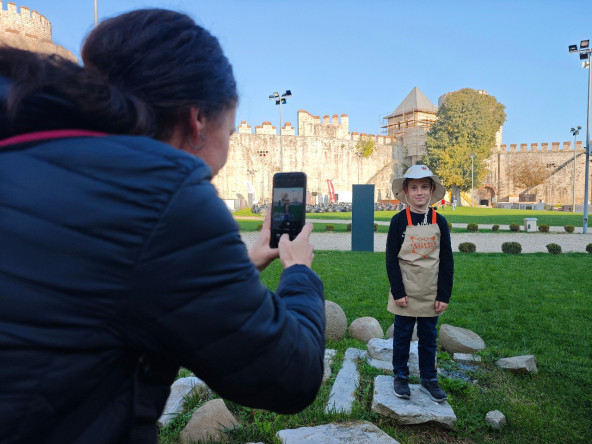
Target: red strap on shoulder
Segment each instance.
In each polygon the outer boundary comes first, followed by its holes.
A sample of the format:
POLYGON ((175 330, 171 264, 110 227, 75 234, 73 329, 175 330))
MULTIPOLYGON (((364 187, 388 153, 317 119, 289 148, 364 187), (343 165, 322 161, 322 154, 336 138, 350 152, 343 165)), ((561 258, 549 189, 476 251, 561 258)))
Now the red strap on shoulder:
POLYGON ((408 226, 412 226, 413 225, 410 212, 410 208, 409 205, 406 209, 406 214, 407 218, 408 226))
POLYGON ((432 224, 436 224, 436 219, 437 213, 433 208, 432 210, 432 224))

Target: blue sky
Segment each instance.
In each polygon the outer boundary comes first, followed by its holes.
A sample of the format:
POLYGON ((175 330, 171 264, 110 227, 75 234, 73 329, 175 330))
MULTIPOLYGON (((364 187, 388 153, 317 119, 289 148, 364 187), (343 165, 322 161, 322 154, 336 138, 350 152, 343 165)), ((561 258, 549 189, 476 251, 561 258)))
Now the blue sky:
MULTIPOLYGON (((345 0, 335 1, 311 0, 288 1, 276 0, 187 0, 165 1, 139 0, 98 0, 99 19, 142 7, 163 7, 184 11, 218 37, 235 70, 240 96, 237 123, 244 119, 254 126, 266 120, 279 124, 279 109, 268 100, 269 93, 291 89, 293 96, 283 108, 283 120, 296 125, 296 110, 303 109, 315 115, 349 114, 351 131, 377 134, 381 116, 393 111, 415 85, 436 105, 440 94, 466 87, 486 90, 506 106, 507 118, 503 135, 504 143, 534 143, 573 140, 569 130, 575 124, 584 127, 578 139, 585 139, 588 73, 581 67, 578 55, 568 54, 568 45, 592 37, 592 23, 589 0, 542 1, 428 1, 345 0)), ((92 28, 94 20, 94 0, 16 0, 17 5, 24 5, 40 12, 52 22, 54 41, 79 55, 82 40, 92 28)))

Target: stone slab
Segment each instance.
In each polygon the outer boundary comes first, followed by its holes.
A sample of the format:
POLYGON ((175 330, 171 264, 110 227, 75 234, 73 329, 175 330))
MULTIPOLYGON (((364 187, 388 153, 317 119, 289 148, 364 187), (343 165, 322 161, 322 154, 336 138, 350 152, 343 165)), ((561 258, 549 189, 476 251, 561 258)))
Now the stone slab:
POLYGON ((447 401, 439 403, 432 401, 427 394, 421 391, 419 384, 409 384, 411 392, 411 397, 409 400, 401 399, 394 395, 393 384, 394 379, 392 376, 380 375, 375 378, 374 385, 374 395, 372 405, 372 411, 383 416, 393 418, 398 424, 405 425, 432 423, 447 429, 452 429, 456 419, 453 409, 447 401))
POLYGON ((335 423, 311 427, 304 427, 296 429, 288 429, 280 431, 276 435, 282 444, 341 444, 345 443, 366 444, 400 444, 396 440, 391 437, 381 430, 375 425, 369 422, 363 421, 356 421, 347 423, 335 423))
POLYGON ((162 427, 164 427, 174 419, 177 415, 183 411, 183 407, 186 397, 190 395, 195 390, 200 387, 206 387, 206 384, 200 379, 196 377, 187 377, 183 378, 179 378, 172 384, 170 393, 162 413, 157 423, 162 427))
POLYGON ((332 372, 331 367, 334 361, 335 356, 336 354, 336 350, 332 349, 327 349, 325 350, 324 361, 324 372, 322 381, 323 383, 327 381, 330 377, 332 372))
POLYGON ((324 412, 338 412, 351 413, 355 396, 355 392, 359 383, 359 373, 357 369, 356 360, 367 358, 367 352, 363 350, 352 348, 346 350, 344 361, 341 369, 337 375, 335 382, 331 390, 329 401, 324 412))

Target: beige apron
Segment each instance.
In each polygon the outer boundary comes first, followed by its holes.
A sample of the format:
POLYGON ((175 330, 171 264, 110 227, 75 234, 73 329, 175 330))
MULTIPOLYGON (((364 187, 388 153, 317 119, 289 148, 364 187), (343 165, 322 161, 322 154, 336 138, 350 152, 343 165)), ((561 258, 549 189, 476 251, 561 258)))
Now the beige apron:
POLYGON ((412 225, 410 210, 408 206, 406 212, 408 224, 406 228, 406 233, 398 256, 403 283, 408 300, 407 308, 397 306, 392 295, 389 290, 389 296, 387 310, 393 314, 413 317, 429 317, 440 316, 435 310, 440 257, 440 230, 436 222, 436 211, 432 210, 432 223, 428 225, 412 225))

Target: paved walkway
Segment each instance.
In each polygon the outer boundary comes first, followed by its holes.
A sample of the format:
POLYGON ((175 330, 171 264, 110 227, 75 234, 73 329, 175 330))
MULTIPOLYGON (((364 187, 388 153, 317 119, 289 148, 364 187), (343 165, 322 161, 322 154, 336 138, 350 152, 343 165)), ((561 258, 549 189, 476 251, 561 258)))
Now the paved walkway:
MULTIPOLYGON (((482 253, 493 252, 500 253, 502 242, 515 241, 522 244, 522 253, 547 252, 546 245, 550 243, 555 243, 561 246, 564 253, 571 252, 578 252, 585 253, 587 244, 592 243, 592 233, 582 234, 580 226, 580 233, 569 234, 564 232, 534 233, 451 233, 452 250, 458 253, 458 245, 463 242, 471 242, 475 244, 477 251, 482 253)), ((311 233, 311 240, 316 250, 336 250, 351 251, 351 233, 337 233, 333 232, 321 233, 311 233)), ((374 233, 374 252, 385 252, 387 233, 374 233)), ((245 242, 249 247, 259 232, 245 232, 240 234, 245 242)), ((452 224, 456 226, 466 227, 466 224, 452 224)), ((389 224, 386 222, 376 222, 380 224, 389 224)), ((330 221, 323 220, 327 223, 334 223, 330 221)), ((343 221, 335 222, 336 223, 343 223, 343 221)))

